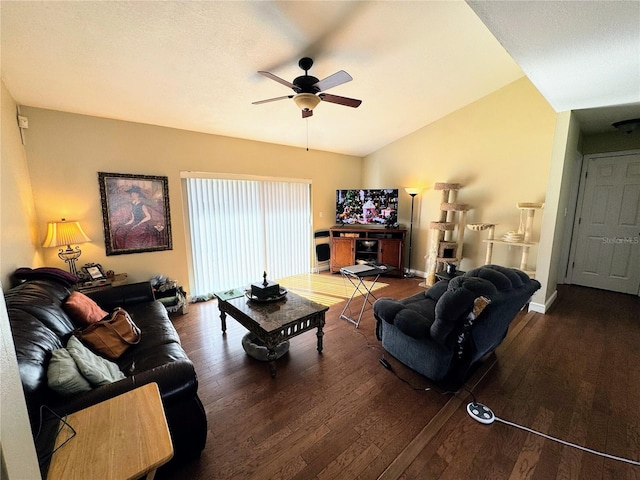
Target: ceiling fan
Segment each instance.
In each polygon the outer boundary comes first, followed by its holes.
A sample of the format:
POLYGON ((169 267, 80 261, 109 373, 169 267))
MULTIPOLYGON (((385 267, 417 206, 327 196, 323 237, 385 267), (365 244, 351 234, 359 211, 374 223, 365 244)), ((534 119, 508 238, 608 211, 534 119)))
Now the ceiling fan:
POLYGON ((306 57, 300 59, 298 64, 301 69, 305 71, 305 74, 296 78, 291 82, 285 80, 269 72, 263 71, 259 71, 258 73, 290 88, 295 92, 295 95, 289 95, 253 102, 254 105, 276 101, 289 98, 293 98, 295 103, 302 110, 302 118, 306 118, 313 115, 313 109, 317 106, 320 101, 323 101, 356 108, 363 102, 360 100, 324 93, 324 91, 352 80, 351 76, 343 70, 337 72, 321 80, 307 73, 313 64, 313 59, 306 57))

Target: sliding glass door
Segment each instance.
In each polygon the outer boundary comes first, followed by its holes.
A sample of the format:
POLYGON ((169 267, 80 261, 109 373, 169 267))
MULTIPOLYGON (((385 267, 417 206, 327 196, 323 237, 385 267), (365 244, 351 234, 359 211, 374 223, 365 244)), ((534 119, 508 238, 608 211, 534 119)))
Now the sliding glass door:
POLYGON ((191 174, 185 175, 191 244, 192 279, 191 294, 197 296, 207 296, 215 292, 248 285, 262 279, 263 272, 267 272, 269 280, 273 280, 310 271, 311 261, 311 233, 310 182, 302 180, 223 178, 206 177, 191 174))

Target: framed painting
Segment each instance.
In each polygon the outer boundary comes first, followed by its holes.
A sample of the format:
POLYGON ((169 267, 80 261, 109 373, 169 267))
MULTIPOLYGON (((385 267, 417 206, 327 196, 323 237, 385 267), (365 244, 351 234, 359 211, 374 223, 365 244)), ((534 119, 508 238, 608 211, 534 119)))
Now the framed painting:
POLYGON ((128 254, 172 249, 172 243, 168 187, 168 177, 98 172, 104 229, 106 255, 128 254))

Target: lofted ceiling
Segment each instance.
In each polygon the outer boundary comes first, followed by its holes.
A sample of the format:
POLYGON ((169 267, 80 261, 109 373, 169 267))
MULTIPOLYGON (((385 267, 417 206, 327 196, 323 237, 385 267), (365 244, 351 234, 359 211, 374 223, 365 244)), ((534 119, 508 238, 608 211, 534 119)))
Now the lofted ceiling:
POLYGON ((640 2, 499 2, 425 1, 401 2, 296 1, 292 2, 162 1, 76 2, 0 1, 2 78, 18 104, 282 144, 363 156, 527 75, 556 110, 586 109, 595 129, 608 127, 596 119, 604 106, 640 102, 640 78, 633 79, 640 71, 640 2), (263 69, 289 81, 303 73, 296 64, 303 55, 312 57, 315 63, 309 73, 321 79, 340 70, 346 70, 354 80, 330 90, 332 94, 360 99, 364 102, 358 109, 322 102, 305 121, 291 99, 258 105, 251 102, 291 94, 292 90, 256 73, 263 69), (586 8, 574 23, 571 7, 562 7, 563 23, 537 24, 538 18, 553 19, 559 5, 567 4, 624 4, 630 8, 586 8), (585 75, 547 58, 561 50, 563 62, 576 55, 585 60, 576 67, 600 66, 598 81, 584 82, 585 75), (607 84, 607 78, 622 75, 628 81, 607 84), (607 32, 593 36, 593 25, 607 32), (565 21, 574 26, 567 35, 565 21), (611 33, 610 23, 620 28, 611 33))
POLYGON ((640 2, 636 0, 610 1, 487 1, 469 0, 469 4, 523 70, 527 76, 556 111, 574 110, 584 133, 591 134, 616 131, 611 123, 640 117, 640 2))

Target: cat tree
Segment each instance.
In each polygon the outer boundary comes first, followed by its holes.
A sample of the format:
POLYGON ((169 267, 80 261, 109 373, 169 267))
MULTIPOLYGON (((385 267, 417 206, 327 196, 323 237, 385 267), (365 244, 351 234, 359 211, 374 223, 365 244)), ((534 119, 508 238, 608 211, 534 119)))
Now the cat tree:
POLYGON ((468 229, 475 231, 481 231, 488 230, 487 239, 483 240, 487 245, 485 264, 492 264, 493 245, 507 245, 521 248, 521 256, 519 268, 533 278, 536 272, 527 268, 530 248, 536 244, 532 240, 532 233, 535 211, 544 207, 544 203, 520 202, 516 205, 520 212, 520 223, 517 231, 510 231, 503 235, 501 239, 494 238, 496 224, 486 223, 478 223, 466 225, 468 229))
POLYGON ((458 265, 461 261, 466 217, 466 213, 470 208, 467 204, 457 203, 457 193, 461 187, 459 183, 435 183, 434 190, 442 191, 442 200, 440 205, 441 217, 439 221, 431 222, 429 227, 432 231, 426 266, 426 287, 434 284, 436 280, 436 273, 444 269, 447 263, 458 265))

